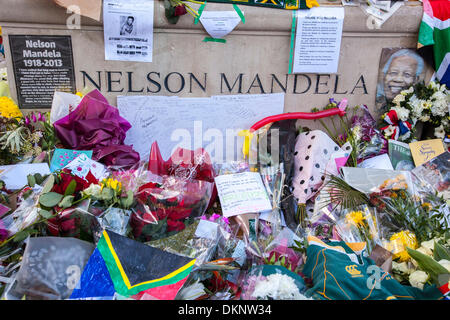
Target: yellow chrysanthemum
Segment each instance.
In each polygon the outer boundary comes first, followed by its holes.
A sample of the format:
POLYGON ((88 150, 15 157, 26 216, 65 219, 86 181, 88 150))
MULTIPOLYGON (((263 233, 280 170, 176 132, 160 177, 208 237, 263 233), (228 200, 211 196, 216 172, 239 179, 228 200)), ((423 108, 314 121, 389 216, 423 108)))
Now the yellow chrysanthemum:
POLYGON ((390 241, 391 246, 393 250, 393 259, 399 262, 403 262, 408 261, 410 257, 406 250, 406 246, 412 249, 417 249, 418 245, 417 240, 415 234, 409 231, 401 231, 391 236, 390 241))
POLYGON ((362 226, 365 224, 365 220, 364 213, 361 211, 352 211, 346 215, 346 220, 356 226, 362 226))
POLYGON ((8 118, 19 117, 23 117, 22 113, 18 107, 12 99, 8 97, 0 97, 0 116, 8 118))

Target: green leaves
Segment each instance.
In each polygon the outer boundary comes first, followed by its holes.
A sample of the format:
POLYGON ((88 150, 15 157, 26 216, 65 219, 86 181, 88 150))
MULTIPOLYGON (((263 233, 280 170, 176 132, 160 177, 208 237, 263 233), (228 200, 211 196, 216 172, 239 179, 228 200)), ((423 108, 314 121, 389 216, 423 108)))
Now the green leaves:
POLYGON ((36 182, 34 175, 29 174, 27 177, 27 181, 29 186, 32 188, 35 186, 36 182))
POLYGON ((105 188, 102 189, 101 194, 101 198, 107 201, 110 201, 114 196, 114 191, 110 188, 105 187, 105 188))
POLYGON ((36 184, 40 186, 45 179, 40 173, 37 173, 33 175, 31 174, 28 175, 27 178, 28 185, 33 188, 36 184))
POLYGON ((74 178, 69 184, 66 189, 64 193, 64 196, 68 196, 74 194, 77 186, 77 184, 74 178))
POLYGON ((122 208, 128 209, 129 208, 132 206, 134 199, 134 195, 132 191, 130 190, 128 190, 127 193, 127 197, 125 198, 121 198, 120 201, 122 208))
POLYGON ((54 175, 50 175, 47 179, 45 183, 41 192, 42 194, 46 194, 46 193, 50 192, 53 187, 55 183, 55 179, 54 175))
POLYGON ((410 256, 415 260, 416 260, 420 268, 424 271, 429 274, 434 284, 438 284, 438 276, 441 274, 447 274, 448 272, 446 268, 441 265, 431 257, 420 252, 407 247, 407 251, 410 256))
POLYGON ((328 194, 324 196, 323 200, 326 205, 331 202, 336 203, 340 205, 342 209, 347 209, 356 207, 362 204, 369 204, 369 200, 366 195, 353 188, 346 182, 341 178, 333 175, 327 174, 326 176, 328 181, 324 187, 328 194))
POLYGON ((50 219, 52 217, 52 213, 47 210, 43 209, 40 209, 39 211, 39 215, 43 217, 45 219, 50 219))
POLYGON ((20 242, 26 239, 30 234, 28 231, 24 230, 22 231, 21 231, 15 234, 14 239, 13 237, 13 241, 17 243, 18 242, 20 242))
POLYGON ((64 196, 55 192, 49 192, 42 194, 39 198, 39 203, 45 207, 50 208, 54 207, 55 206, 62 200, 63 197, 64 196))
POLYGON ((447 249, 443 246, 437 242, 436 241, 434 245, 433 256, 436 261, 445 260, 446 260, 450 261, 450 250, 447 249))
POLYGON ((64 208, 68 208, 72 206, 73 201, 75 197, 71 195, 70 195, 63 197, 62 201, 59 202, 58 206, 64 208))

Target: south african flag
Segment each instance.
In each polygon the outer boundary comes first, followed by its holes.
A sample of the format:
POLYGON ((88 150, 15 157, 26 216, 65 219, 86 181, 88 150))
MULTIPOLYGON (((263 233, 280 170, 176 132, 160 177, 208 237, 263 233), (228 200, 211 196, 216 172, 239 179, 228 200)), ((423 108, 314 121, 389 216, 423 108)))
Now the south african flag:
POLYGON ((419 31, 418 46, 419 52, 423 52, 424 56, 429 58, 431 65, 434 65, 437 80, 442 84, 446 84, 447 87, 450 87, 450 0, 423 0, 423 6, 424 12, 419 31))

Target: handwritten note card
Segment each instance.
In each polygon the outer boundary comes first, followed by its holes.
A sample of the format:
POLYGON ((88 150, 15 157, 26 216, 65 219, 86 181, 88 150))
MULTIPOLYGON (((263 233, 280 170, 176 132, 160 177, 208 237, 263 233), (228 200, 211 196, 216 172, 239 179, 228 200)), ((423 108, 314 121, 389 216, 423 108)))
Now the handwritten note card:
POLYGON ((245 172, 235 174, 223 175, 216 177, 215 181, 219 196, 223 214, 226 217, 247 213, 257 213, 263 211, 271 210, 272 208, 269 198, 263 184, 260 174, 256 172, 245 172))
POLYGON ((238 136, 238 130, 248 129, 256 122, 268 116, 283 113, 284 105, 284 93, 276 94, 244 95, 235 95, 213 96, 209 98, 185 98, 162 96, 118 96, 117 102, 120 115, 130 122, 132 128, 127 132, 125 143, 132 146, 140 155, 141 159, 147 159, 149 155, 151 144, 157 140, 163 159, 168 159, 177 147, 193 150, 203 147, 209 154, 213 162, 218 163, 229 161, 238 160, 242 153, 243 138, 238 136))
POLYGON ((434 139, 430 140, 426 140, 413 142, 409 144, 412 156, 416 167, 432 159, 445 152, 443 143, 441 139, 434 139))

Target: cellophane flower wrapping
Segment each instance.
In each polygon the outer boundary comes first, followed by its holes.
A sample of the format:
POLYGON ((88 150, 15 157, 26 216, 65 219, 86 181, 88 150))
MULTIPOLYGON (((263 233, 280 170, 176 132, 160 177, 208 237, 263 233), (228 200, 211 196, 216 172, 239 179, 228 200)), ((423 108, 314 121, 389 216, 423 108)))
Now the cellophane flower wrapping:
POLYGON ((340 238, 346 242, 366 242, 367 251, 369 255, 377 243, 381 245, 381 240, 379 235, 377 218, 374 209, 370 209, 367 205, 364 205, 359 207, 345 210, 336 224, 337 231, 340 238))
POLYGON ((124 145, 126 133, 131 127, 128 121, 121 117, 117 108, 111 106, 98 90, 94 90, 84 96, 77 108, 64 117, 55 122, 54 126, 57 135, 64 147, 77 150, 93 150, 93 159, 109 166, 131 166, 139 161, 139 154, 133 150, 131 146, 124 145))
POLYGON ((200 148, 193 150, 178 148, 174 151, 169 159, 165 160, 162 157, 159 148, 158 143, 154 142, 151 147, 148 165, 148 171, 159 176, 169 175, 192 181, 196 180, 209 182, 213 184, 213 188, 208 207, 209 209, 213 204, 217 197, 217 191, 214 183, 215 171, 209 155, 204 149, 200 148))
POLYGON ((20 269, 16 276, 14 285, 5 293, 7 300, 20 300, 23 296, 27 300, 59 300, 69 298, 72 291, 76 286, 78 279, 75 275, 81 273, 89 258, 95 248, 94 245, 88 242, 72 238, 50 237, 37 237, 29 239, 24 253, 20 269))
POLYGON ((132 213, 130 221, 130 225, 132 229, 132 234, 136 240, 145 242, 167 237, 185 229, 197 217, 201 216, 207 208, 210 200, 213 188, 213 183, 200 180, 189 180, 172 176, 161 176, 159 182, 150 182, 139 187, 137 194, 137 204, 132 213))
POLYGON ((311 300, 304 295, 306 287, 302 278, 298 275, 281 266, 265 265, 260 265, 250 269, 243 282, 241 300, 311 300))
POLYGON ((382 134, 376 127, 377 123, 370 113, 366 105, 359 106, 358 114, 353 116, 351 120, 351 127, 352 133, 356 136, 358 144, 357 145, 357 160, 359 162, 377 155, 387 153, 387 141, 382 134))
POLYGON ((168 252, 196 259, 195 266, 200 267, 205 263, 211 261, 218 244, 220 235, 219 230, 221 224, 219 220, 222 216, 216 217, 210 216, 212 217, 201 216, 183 230, 172 236, 148 242, 146 244, 168 252))
POLYGON ((38 204, 39 192, 32 191, 30 195, 26 199, 22 199, 15 211, 11 211, 0 219, 0 243, 12 236, 28 227, 38 220, 40 216, 38 212, 38 204))

